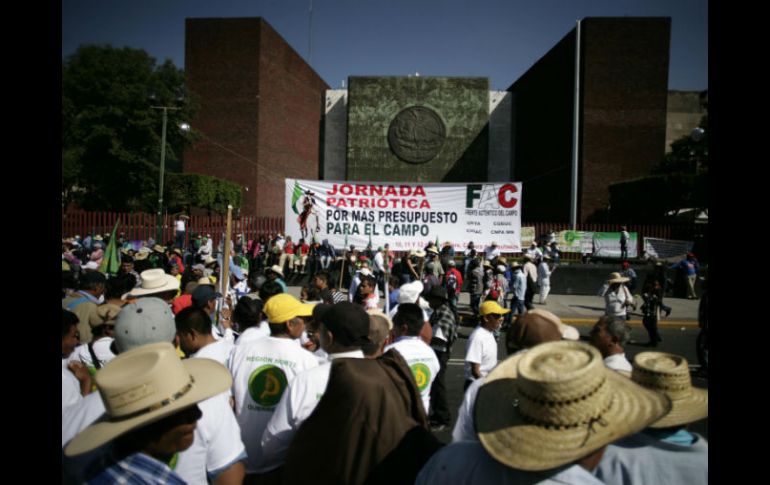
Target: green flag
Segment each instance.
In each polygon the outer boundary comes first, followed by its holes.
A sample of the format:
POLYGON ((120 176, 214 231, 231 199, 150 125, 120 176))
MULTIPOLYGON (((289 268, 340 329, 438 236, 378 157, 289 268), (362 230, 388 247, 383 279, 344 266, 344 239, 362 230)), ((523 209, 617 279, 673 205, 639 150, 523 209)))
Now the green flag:
POLYGON ((435 244, 437 248, 441 246, 440 245, 439 236, 437 235, 436 239, 435 244))
POLYGON ((117 275, 121 262, 118 254, 116 238, 116 231, 119 224, 119 219, 113 228, 108 245, 105 251, 99 270, 100 272, 113 276, 117 275))
POLYGON ((299 215, 299 211, 296 208, 296 202, 301 198, 302 194, 303 193, 301 188, 297 181, 295 179, 295 183, 292 196, 292 201, 291 206, 294 212, 299 215))

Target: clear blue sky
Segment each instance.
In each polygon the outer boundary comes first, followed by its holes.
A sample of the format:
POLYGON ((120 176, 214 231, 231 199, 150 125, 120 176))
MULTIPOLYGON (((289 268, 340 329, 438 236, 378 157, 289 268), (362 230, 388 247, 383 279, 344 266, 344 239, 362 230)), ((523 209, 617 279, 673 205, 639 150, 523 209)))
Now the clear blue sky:
POLYGON ((185 18, 228 17, 263 17, 315 70, 332 88, 339 88, 349 75, 408 75, 417 72, 424 76, 474 76, 489 77, 491 89, 506 89, 575 26, 577 19, 595 16, 663 16, 672 18, 669 87, 676 90, 702 90, 708 88, 708 0, 312 0, 312 37, 310 33, 310 0, 62 0, 62 57, 70 55, 82 44, 106 44, 144 49, 161 62, 169 57, 178 67, 184 67, 185 18))

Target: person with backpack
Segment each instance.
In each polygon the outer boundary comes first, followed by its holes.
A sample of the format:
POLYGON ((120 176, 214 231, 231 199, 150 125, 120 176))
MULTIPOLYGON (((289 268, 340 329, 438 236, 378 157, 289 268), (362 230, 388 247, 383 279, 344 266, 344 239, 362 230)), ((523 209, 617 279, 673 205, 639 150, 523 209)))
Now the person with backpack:
POLYGON ((457 320, 458 314, 457 304, 463 283, 463 279, 460 271, 456 269, 456 265, 455 260, 451 259, 447 261, 447 270, 443 276, 442 283, 443 288, 446 290, 449 305, 451 310, 455 316, 455 320, 457 320))

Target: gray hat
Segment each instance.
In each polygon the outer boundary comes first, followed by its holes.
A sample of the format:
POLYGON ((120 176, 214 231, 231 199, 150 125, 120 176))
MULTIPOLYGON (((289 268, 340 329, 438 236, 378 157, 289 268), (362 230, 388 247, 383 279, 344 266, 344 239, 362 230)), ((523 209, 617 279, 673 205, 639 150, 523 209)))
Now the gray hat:
POLYGON ((124 352, 142 345, 160 342, 173 342, 176 332, 174 317, 170 307, 163 300, 153 297, 145 297, 137 300, 133 303, 126 304, 119 313, 116 320, 114 334, 115 342, 118 352, 124 352))

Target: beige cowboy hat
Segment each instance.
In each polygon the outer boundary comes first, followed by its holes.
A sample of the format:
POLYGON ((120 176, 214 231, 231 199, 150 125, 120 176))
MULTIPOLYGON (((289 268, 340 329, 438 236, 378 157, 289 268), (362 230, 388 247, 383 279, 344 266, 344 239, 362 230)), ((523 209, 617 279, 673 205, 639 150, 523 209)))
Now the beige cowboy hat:
POLYGON ((163 342, 143 345, 119 354, 96 374, 95 380, 106 409, 106 418, 93 424, 72 439, 65 449, 66 456, 78 455, 92 450, 126 433, 162 419, 230 388, 233 380, 226 368, 218 362, 208 359, 188 359, 181 361, 172 343, 163 342))
POLYGON ((278 274, 282 279, 284 276, 283 272, 281 267, 277 265, 273 265, 267 270, 278 274))
POLYGON ((552 469, 575 461, 622 437, 638 432, 667 413, 672 406, 666 396, 644 388, 606 367, 599 352, 588 344, 563 340, 540 344, 523 353, 516 354, 502 362, 487 376, 476 400, 475 415, 476 430, 483 447, 497 461, 512 468, 531 471, 552 469))
POLYGON ((429 252, 435 254, 439 254, 439 253, 438 249, 434 246, 431 246, 427 248, 427 252, 429 252))
POLYGON ((631 377, 633 381, 646 388, 665 394, 672 401, 672 408, 664 417, 649 426, 655 428, 663 428, 687 424, 708 417, 708 390, 692 387, 688 362, 685 358, 677 355, 659 352, 641 352, 635 356, 631 377))
POLYGON ((625 283, 631 280, 630 279, 630 278, 622 276, 619 272, 615 272, 611 273, 610 277, 607 281, 607 283, 611 284, 618 283, 625 283))
POLYGON ((140 274, 142 282, 140 287, 132 289, 126 297, 129 298, 148 295, 174 290, 178 290, 180 286, 180 281, 176 278, 164 272, 162 269, 157 268, 144 271, 140 274))
POLYGON ((203 260, 203 264, 206 266, 209 266, 214 264, 217 263, 217 259, 214 258, 207 254, 203 260))
POLYGON ((149 253, 147 252, 140 251, 134 254, 134 260, 140 261, 142 260, 146 260, 148 257, 149 253))
POLYGON ((163 253, 165 252, 165 248, 159 244, 155 244, 152 248, 152 250, 156 252, 163 253))
POLYGON ((418 249, 416 250, 411 250, 409 254, 411 256, 416 256, 420 258, 422 258, 426 256, 426 252, 423 250, 418 249))

